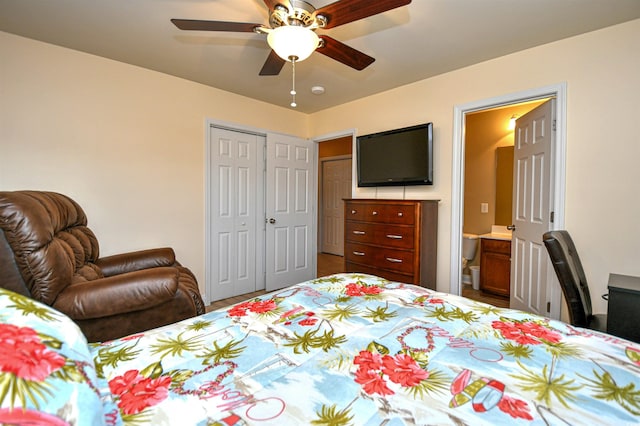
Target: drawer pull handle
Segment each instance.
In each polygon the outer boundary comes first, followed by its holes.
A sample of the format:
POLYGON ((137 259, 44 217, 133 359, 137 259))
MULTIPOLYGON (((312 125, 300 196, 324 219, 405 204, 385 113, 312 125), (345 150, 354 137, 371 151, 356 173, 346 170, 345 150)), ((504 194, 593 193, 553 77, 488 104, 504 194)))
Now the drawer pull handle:
POLYGON ((365 235, 366 233, 365 231, 361 231, 356 230, 352 231, 353 234, 358 235, 365 235))
POLYGON ((386 237, 390 239, 403 239, 403 237, 404 236, 400 235, 387 234, 386 237))
POLYGON ((403 261, 401 259, 391 258, 387 257, 386 260, 393 263, 402 263, 403 261))
POLYGON ((351 212, 351 214, 356 214, 357 212, 357 211, 352 209, 351 212))
POLYGON ((377 211, 373 211, 372 213, 374 216, 379 214, 378 213, 377 211))
POLYGON ((402 211, 401 213, 400 211, 398 214, 399 217, 402 217, 403 215, 402 211))
POLYGON ((353 250, 353 254, 357 256, 365 256, 365 253, 364 252, 354 251, 353 250))

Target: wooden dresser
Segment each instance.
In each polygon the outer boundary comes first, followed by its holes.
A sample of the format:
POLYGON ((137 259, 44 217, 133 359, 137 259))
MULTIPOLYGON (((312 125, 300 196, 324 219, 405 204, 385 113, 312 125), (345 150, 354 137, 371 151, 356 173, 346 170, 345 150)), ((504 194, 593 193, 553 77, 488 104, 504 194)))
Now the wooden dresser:
POLYGON ((347 272, 360 272, 376 275, 391 280, 416 284, 436 290, 437 215, 438 209, 438 200, 388 200, 366 199, 346 199, 345 204, 345 266, 347 272))

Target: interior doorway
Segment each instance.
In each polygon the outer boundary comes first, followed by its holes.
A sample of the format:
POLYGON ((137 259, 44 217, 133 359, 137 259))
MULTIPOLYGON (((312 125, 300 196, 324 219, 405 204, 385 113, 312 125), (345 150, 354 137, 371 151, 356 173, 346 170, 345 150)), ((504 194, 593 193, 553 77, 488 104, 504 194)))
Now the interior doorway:
POLYGON ((333 273, 344 272, 344 199, 352 196, 352 160, 353 134, 337 136, 318 141, 318 225, 317 229, 318 235, 318 253, 317 270, 318 276, 327 275, 329 271, 333 273))
POLYGON ((351 191, 351 180, 352 160, 350 156, 340 156, 321 159, 320 176, 319 177, 320 187, 318 204, 320 209, 320 219, 319 252, 340 256, 344 256, 344 199, 350 197, 351 191))
MULTIPOLYGON (((463 212, 463 238, 462 287, 462 295, 474 300, 485 301, 489 300, 491 304, 502 307, 510 307, 510 268, 508 255, 490 253, 482 257, 494 267, 489 271, 480 268, 481 260, 481 248, 484 238, 497 232, 501 235, 509 235, 507 227, 512 225, 513 160, 515 127, 515 120, 523 116, 544 102, 546 98, 476 111, 467 113, 465 117, 465 138, 463 212), (479 282, 482 275, 486 275, 484 286, 480 288, 479 282), (472 277, 472 269, 475 274, 475 283, 472 277)), ((507 250, 510 243, 502 237, 503 250, 507 250)))
MULTIPOLYGON (((555 216, 553 227, 558 230, 564 227, 565 166, 566 128, 566 83, 550 86, 478 101, 454 107, 454 133, 452 187, 452 207, 450 292, 454 294, 462 294, 462 270, 461 266, 462 252, 462 237, 464 226, 464 218, 465 146, 466 124, 467 115, 484 111, 554 97, 557 103, 555 119, 556 136, 553 149, 554 163, 552 184, 553 201, 555 216)), ((560 319, 561 294, 558 286, 552 286, 552 280, 548 280, 549 309, 548 316, 556 319, 560 319)))

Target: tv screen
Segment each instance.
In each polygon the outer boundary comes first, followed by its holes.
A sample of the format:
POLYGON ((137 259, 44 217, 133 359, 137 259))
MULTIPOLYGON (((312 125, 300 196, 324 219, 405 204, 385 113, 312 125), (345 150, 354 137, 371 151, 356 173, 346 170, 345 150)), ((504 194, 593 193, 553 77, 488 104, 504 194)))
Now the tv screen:
POLYGON ((356 141, 357 169, 358 187, 382 186, 433 185, 433 129, 432 122, 420 125, 377 133, 358 137, 356 141))

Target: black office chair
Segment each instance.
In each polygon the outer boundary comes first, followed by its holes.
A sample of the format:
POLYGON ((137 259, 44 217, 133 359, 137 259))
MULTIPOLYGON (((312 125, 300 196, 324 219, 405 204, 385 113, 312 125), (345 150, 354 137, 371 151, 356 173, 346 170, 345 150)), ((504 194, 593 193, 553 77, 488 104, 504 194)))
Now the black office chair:
POLYGON ((566 230, 556 230, 543 233, 543 240, 548 252, 568 306, 570 322, 572 325, 607 332, 607 319, 605 314, 593 315, 589 290, 584 271, 575 246, 572 239, 566 230))

